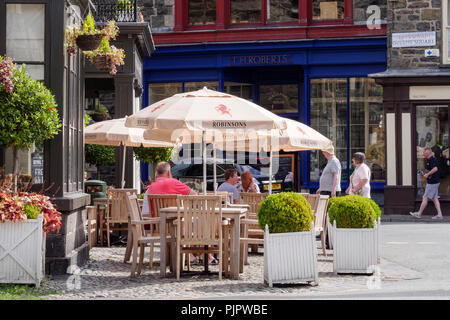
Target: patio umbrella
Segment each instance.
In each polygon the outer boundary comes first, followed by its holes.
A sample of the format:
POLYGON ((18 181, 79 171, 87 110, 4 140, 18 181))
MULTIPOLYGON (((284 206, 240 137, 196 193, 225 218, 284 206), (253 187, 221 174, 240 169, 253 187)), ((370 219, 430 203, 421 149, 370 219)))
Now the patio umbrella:
POLYGON ((285 119, 287 127, 283 130, 258 130, 248 135, 238 135, 225 137, 223 146, 223 150, 228 151, 243 149, 247 151, 263 149, 269 152, 269 193, 271 193, 272 187, 272 163, 273 151, 278 151, 280 150, 289 151, 322 150, 327 151, 332 151, 334 149, 332 141, 314 129, 300 122, 289 119, 285 119))
POLYGON ((228 131, 235 130, 246 132, 264 129, 282 129, 286 127, 285 121, 271 112, 247 100, 228 94, 204 88, 200 90, 177 94, 155 103, 131 116, 126 119, 125 126, 147 129, 143 137, 164 141, 176 141, 180 138, 185 143, 202 142, 203 152, 203 190, 206 195, 206 143, 214 142, 214 134, 222 134, 228 131))
POLYGON ((93 144, 113 146, 122 146, 123 152, 122 178, 121 186, 123 189, 125 182, 124 178, 125 164, 125 155, 126 147, 138 147, 142 145, 144 147, 175 147, 174 143, 150 140, 145 139, 143 135, 145 129, 133 128, 125 127, 125 123, 126 117, 125 118, 108 120, 95 123, 86 127, 84 131, 85 144, 93 144))

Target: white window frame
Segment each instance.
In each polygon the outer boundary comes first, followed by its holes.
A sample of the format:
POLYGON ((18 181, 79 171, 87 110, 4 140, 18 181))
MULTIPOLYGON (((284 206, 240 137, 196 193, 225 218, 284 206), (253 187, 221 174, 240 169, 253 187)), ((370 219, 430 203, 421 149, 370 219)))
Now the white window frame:
POLYGON ((446 0, 442 1, 442 64, 450 64, 449 49, 449 31, 450 27, 448 19, 448 10, 449 0, 446 0))

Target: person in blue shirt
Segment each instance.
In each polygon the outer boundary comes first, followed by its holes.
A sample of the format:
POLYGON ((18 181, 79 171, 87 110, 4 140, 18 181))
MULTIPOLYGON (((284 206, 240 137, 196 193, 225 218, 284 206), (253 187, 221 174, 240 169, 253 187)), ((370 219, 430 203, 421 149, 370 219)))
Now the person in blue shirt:
POLYGON ((240 179, 239 179, 237 171, 234 169, 228 168, 225 172, 224 177, 226 181, 219 186, 217 190, 218 191, 225 191, 233 194, 233 203, 239 203, 239 196, 238 183, 240 179))

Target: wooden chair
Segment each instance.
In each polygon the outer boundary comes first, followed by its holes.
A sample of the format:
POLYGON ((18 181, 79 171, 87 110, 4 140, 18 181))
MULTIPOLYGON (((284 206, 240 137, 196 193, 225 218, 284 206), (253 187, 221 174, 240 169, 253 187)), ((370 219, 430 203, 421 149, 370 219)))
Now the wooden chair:
POLYGON ((318 202, 318 204, 315 215, 315 223, 314 221, 316 235, 320 234, 322 247, 322 251, 324 256, 327 256, 326 250, 326 246, 327 222, 327 208, 329 199, 329 195, 320 195, 318 202))
POLYGON ((269 194, 267 193, 242 193, 242 191, 239 195, 241 203, 249 206, 248 214, 246 219, 241 219, 241 240, 240 238, 242 255, 241 253, 242 260, 240 266, 240 271, 243 272, 243 264, 248 264, 248 245, 252 245, 252 252, 258 252, 258 246, 264 244, 264 230, 261 229, 258 224, 258 218, 257 213, 259 209, 260 205, 269 194))
POLYGON ((310 205, 312 210, 314 214, 316 213, 319 201, 320 194, 306 194, 304 196, 310 205))
POLYGON ((95 206, 86 206, 87 212, 87 227, 88 239, 89 247, 90 249, 95 246, 95 245, 97 241, 97 207, 95 206))
POLYGON ((222 236, 223 226, 228 225, 228 221, 222 219, 222 196, 178 196, 177 203, 178 210, 176 224, 176 272, 177 280, 180 280, 180 259, 182 253, 202 254, 213 253, 217 253, 219 258, 219 279, 222 280, 223 249, 222 236), (183 211, 181 211, 180 207, 183 207, 183 211))
POLYGON ((138 201, 136 194, 127 193, 126 198, 126 203, 127 209, 130 213, 130 222, 131 228, 133 235, 133 243, 132 247, 133 257, 131 268, 131 277, 134 277, 136 272, 137 257, 138 253, 138 249, 140 249, 139 257, 139 261, 137 273, 140 274, 142 269, 143 260, 145 251, 145 247, 149 244, 153 244, 160 241, 160 236, 147 236, 145 232, 145 225, 159 224, 159 218, 149 218, 144 220, 139 210, 139 206, 138 201))
POLYGON ((101 242, 103 245, 103 234, 106 226, 107 238, 107 242, 109 248, 110 246, 110 230, 128 230, 128 227, 121 227, 120 224, 128 224, 129 215, 126 204, 126 193, 135 194, 137 195, 137 189, 116 189, 112 188, 108 190, 108 194, 109 192, 107 203, 105 215, 100 224, 101 242), (117 224, 120 226, 113 226, 117 224))
MULTIPOLYGON (((160 218, 160 209, 168 207, 173 207, 177 206, 177 194, 164 195, 148 194, 148 203, 151 217, 156 218, 160 218)), ((160 224, 152 224, 149 233, 150 235, 155 236, 160 236, 160 224)), ((167 264, 174 260, 173 251, 172 252, 172 257, 170 256, 169 251, 169 243, 166 249, 167 264)), ((151 270, 153 263, 154 249, 154 245, 152 242, 150 252, 150 268, 151 270)), ((172 236, 174 236, 174 232, 172 224, 168 223, 166 225, 166 230, 169 231, 172 236)), ((190 266, 188 260, 188 268, 190 266)))

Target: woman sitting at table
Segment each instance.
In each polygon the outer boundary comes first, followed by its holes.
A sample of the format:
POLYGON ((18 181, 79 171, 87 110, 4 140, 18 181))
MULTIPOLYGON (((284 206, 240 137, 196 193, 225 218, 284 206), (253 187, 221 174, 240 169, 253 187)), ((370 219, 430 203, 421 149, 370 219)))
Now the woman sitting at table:
POLYGON ((239 186, 238 187, 239 192, 243 192, 260 193, 260 190, 257 181, 252 176, 251 172, 247 171, 246 171, 241 174, 241 181, 239 186))

